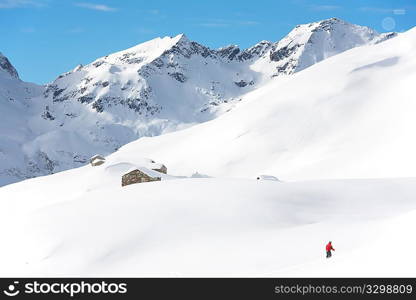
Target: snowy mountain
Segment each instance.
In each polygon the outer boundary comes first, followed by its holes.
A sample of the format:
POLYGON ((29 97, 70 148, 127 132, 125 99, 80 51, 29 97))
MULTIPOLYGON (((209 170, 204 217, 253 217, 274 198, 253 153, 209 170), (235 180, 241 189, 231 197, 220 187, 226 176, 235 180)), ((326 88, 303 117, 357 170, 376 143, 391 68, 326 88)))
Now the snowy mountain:
MULTIPOLYGON (((1 126, 7 128, 0 141, 4 161, 0 165, 0 185, 36 176, 49 174, 83 165, 94 154, 110 154, 123 145, 144 136, 155 136, 211 120, 231 110, 244 99, 246 94, 268 83, 278 76, 293 74, 331 56, 358 46, 378 43, 396 34, 379 34, 370 28, 351 24, 334 18, 318 22, 298 26, 282 40, 276 43, 263 41, 248 49, 240 50, 236 45, 214 50, 190 40, 183 34, 173 37, 158 38, 125 50, 100 58, 85 66, 78 66, 73 70, 61 75, 45 87, 40 95, 39 88, 30 84, 31 93, 26 92, 27 84, 20 81, 15 70, 6 58, 0 59, 0 66, 9 76, 9 81, 2 81, 0 89, 7 90, 1 97, 6 100, 11 90, 20 91, 15 97, 22 106, 18 112, 9 114, 0 121, 1 126), (10 142, 10 135, 15 137, 10 142)), ((6 112, 16 106, 7 104, 6 112)))
POLYGON ((355 48, 321 62, 291 76, 280 77, 245 95, 243 102, 231 112, 208 122, 183 130, 152 138, 144 138, 122 147, 119 153, 132 156, 137 153, 165 162, 175 174, 190 176, 194 171, 214 177, 255 177, 260 174, 274 175, 283 180, 310 180, 334 178, 367 178, 416 177, 416 164, 414 158, 416 144, 413 134, 416 123, 413 113, 415 109, 413 82, 416 78, 416 62, 413 52, 416 48, 415 28, 393 39, 378 44, 355 48))
MULTIPOLYGON (((34 84, 24 82, 19 79, 18 74, 7 58, 0 53, 0 155, 0 185, 30 177, 30 174, 37 174, 33 168, 38 168, 28 161, 28 156, 25 154, 24 143, 30 141, 34 137, 31 127, 28 126, 27 119, 31 114, 33 103, 32 99, 37 96, 41 95, 43 88, 34 84)), ((44 168, 44 166, 39 166, 39 168, 44 168)))
POLYGON ((107 157, 105 163, 96 167, 86 166, 47 176, 32 179, 0 188, 0 234, 7 243, 0 247, 0 276, 164 276, 241 276, 398 277, 415 277, 416 262, 413 258, 416 242, 414 235, 416 204, 416 179, 395 177, 415 177, 415 117, 414 84, 416 77, 416 27, 386 42, 356 48, 333 57, 291 76, 280 76, 244 96, 244 101, 230 112, 210 121, 182 130, 154 137, 145 137, 126 145, 107 157), (151 169, 154 161, 167 165, 169 176, 163 177, 161 181, 121 186, 121 176, 136 165, 151 169), (332 239, 336 252, 330 260, 325 258, 325 243, 332 239), (281 181, 255 180, 258 174, 276 175, 281 181), (215 178, 189 178, 196 170, 201 175, 211 175, 215 178), (397 245, 404 244, 407 249, 397 256, 397 245), (374 179, 357 179, 360 177, 386 177, 374 179), (320 178, 328 180, 302 181, 320 178))
POLYGON ((331 19, 309 24, 299 25, 286 36, 285 38, 273 45, 269 55, 271 60, 277 63, 276 70, 278 74, 291 74, 302 70, 320 61, 339 53, 361 45, 378 43, 395 36, 395 33, 380 34, 370 28, 347 23, 336 18, 331 19))

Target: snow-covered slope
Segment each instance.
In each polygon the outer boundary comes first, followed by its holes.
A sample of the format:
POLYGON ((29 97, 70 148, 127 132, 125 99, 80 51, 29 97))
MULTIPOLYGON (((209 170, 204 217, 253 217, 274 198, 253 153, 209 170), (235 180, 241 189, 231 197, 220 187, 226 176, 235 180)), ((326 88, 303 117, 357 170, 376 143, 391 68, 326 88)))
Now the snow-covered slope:
POLYGON ((5 242, 0 249, 0 276, 298 276, 415 276, 416 264, 412 256, 416 248, 414 233, 416 210, 416 179, 391 177, 415 176, 414 155, 416 149, 413 135, 415 106, 412 85, 416 77, 416 28, 392 40, 351 50, 322 62, 292 76, 280 78, 247 95, 244 102, 229 113, 211 121, 180 131, 159 136, 140 139, 125 146, 107 157, 105 164, 97 167, 86 166, 52 175, 32 179, 0 188, 0 234, 5 242), (121 176, 134 165, 151 169, 154 164, 147 156, 167 166, 169 176, 164 176, 160 182, 144 183, 121 187, 121 176), (288 179, 333 177, 385 177, 390 179, 354 179, 287 182, 288 179), (185 178, 173 175, 192 173, 196 171, 200 174, 236 176, 245 178, 185 178), (324 246, 331 239, 336 250, 332 259, 325 259, 324 246), (256 180, 253 175, 258 173, 275 175, 283 181, 256 180), (406 250, 397 255, 397 245, 404 245, 406 250))
POLYGON ((416 109, 413 84, 416 79, 416 29, 412 29, 396 38, 382 43, 356 48, 321 62, 290 77, 281 77, 254 91, 245 95, 245 101, 231 112, 211 121, 180 131, 153 138, 144 138, 123 147, 122 155, 138 153, 166 162, 176 174, 189 175, 196 171, 212 176, 254 177, 259 174, 270 174, 284 180, 339 178, 409 177, 416 176, 416 162, 414 158, 416 142, 413 136, 416 123, 413 113, 416 109))
POLYGON ((180 179, 172 176, 159 182, 144 183, 121 187, 121 175, 130 167, 131 163, 145 165, 151 163, 136 156, 127 161, 111 155, 105 164, 98 167, 87 166, 6 186, 0 189, 0 234, 5 241, 0 248, 0 276, 22 276, 289 276, 415 276, 416 264, 412 256, 416 248, 414 235, 416 200, 416 179, 406 179, 317 181, 290 183, 250 179, 186 178, 180 179), (325 260, 324 245, 332 239, 336 252, 330 261, 325 260), (404 236, 406 249, 398 258, 396 246, 404 236))
MULTIPOLYGON (((279 75, 292 74, 333 55, 357 46, 378 43, 396 34, 379 34, 369 28, 355 25, 334 18, 318 22, 299 26, 281 41, 275 43, 264 41, 246 50, 240 50, 236 45, 214 50, 192 41, 183 35, 155 39, 128 49, 107 56, 63 74, 45 87, 41 95, 34 97, 39 94, 38 89, 30 95, 30 101, 21 101, 22 109, 14 112, 17 105, 3 104, 8 107, 1 110, 0 128, 8 128, 0 134, 0 148, 5 159, 0 165, 0 185, 36 176, 58 172, 85 164, 89 157, 97 153, 106 155, 113 152, 123 145, 143 136, 155 136, 213 119, 232 109, 240 102, 244 102, 246 94, 266 84, 279 75)), ((0 63, 13 81, 0 81, 0 90, 14 90, 24 92, 26 85, 17 79, 17 72, 4 57, 0 63), (23 89, 14 86, 22 84, 23 89)), ((26 99, 26 95, 19 95, 19 99, 26 99)))

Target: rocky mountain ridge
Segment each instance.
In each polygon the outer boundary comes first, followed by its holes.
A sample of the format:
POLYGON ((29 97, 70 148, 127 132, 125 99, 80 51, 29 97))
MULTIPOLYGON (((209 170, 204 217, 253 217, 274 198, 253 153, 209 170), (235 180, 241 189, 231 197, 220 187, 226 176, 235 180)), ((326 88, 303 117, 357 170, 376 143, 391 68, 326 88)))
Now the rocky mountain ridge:
POLYGON ((122 51, 102 57, 85 66, 81 65, 59 76, 52 82, 42 87, 22 82, 16 71, 7 58, 0 56, 0 96, 1 113, 8 115, 1 120, 3 131, 0 137, 0 185, 64 170, 85 164, 90 156, 97 153, 105 155, 114 152, 121 146, 141 137, 159 135, 211 120, 232 109, 244 99, 244 95, 279 76, 291 75, 327 58, 354 47, 377 43, 395 36, 394 33, 380 34, 370 28, 351 24, 335 18, 298 26, 279 42, 262 41, 250 48, 243 50, 233 45, 218 49, 211 49, 189 39, 183 34, 172 37, 157 38, 122 51))

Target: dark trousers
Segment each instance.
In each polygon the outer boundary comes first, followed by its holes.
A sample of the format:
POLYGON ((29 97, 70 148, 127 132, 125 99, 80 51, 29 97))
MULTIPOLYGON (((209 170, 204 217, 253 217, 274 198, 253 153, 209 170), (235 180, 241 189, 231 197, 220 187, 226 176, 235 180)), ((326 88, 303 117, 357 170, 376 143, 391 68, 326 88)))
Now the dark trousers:
POLYGON ((327 251, 327 253, 326 258, 330 258, 332 255, 331 251, 327 251))

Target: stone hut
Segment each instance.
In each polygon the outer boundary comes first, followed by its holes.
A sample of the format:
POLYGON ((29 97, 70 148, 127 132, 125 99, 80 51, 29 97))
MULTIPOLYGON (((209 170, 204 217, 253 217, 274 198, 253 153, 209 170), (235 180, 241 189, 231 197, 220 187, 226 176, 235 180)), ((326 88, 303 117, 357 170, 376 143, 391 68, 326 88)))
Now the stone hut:
POLYGON ((105 158, 103 156, 99 155, 94 155, 94 156, 90 158, 90 162, 91 166, 97 166, 101 165, 105 163, 105 158))
POLYGON ((149 170, 145 168, 136 168, 129 171, 125 174, 122 177, 122 186, 138 183, 157 181, 161 181, 161 177, 157 175, 159 174, 153 170, 149 170))

